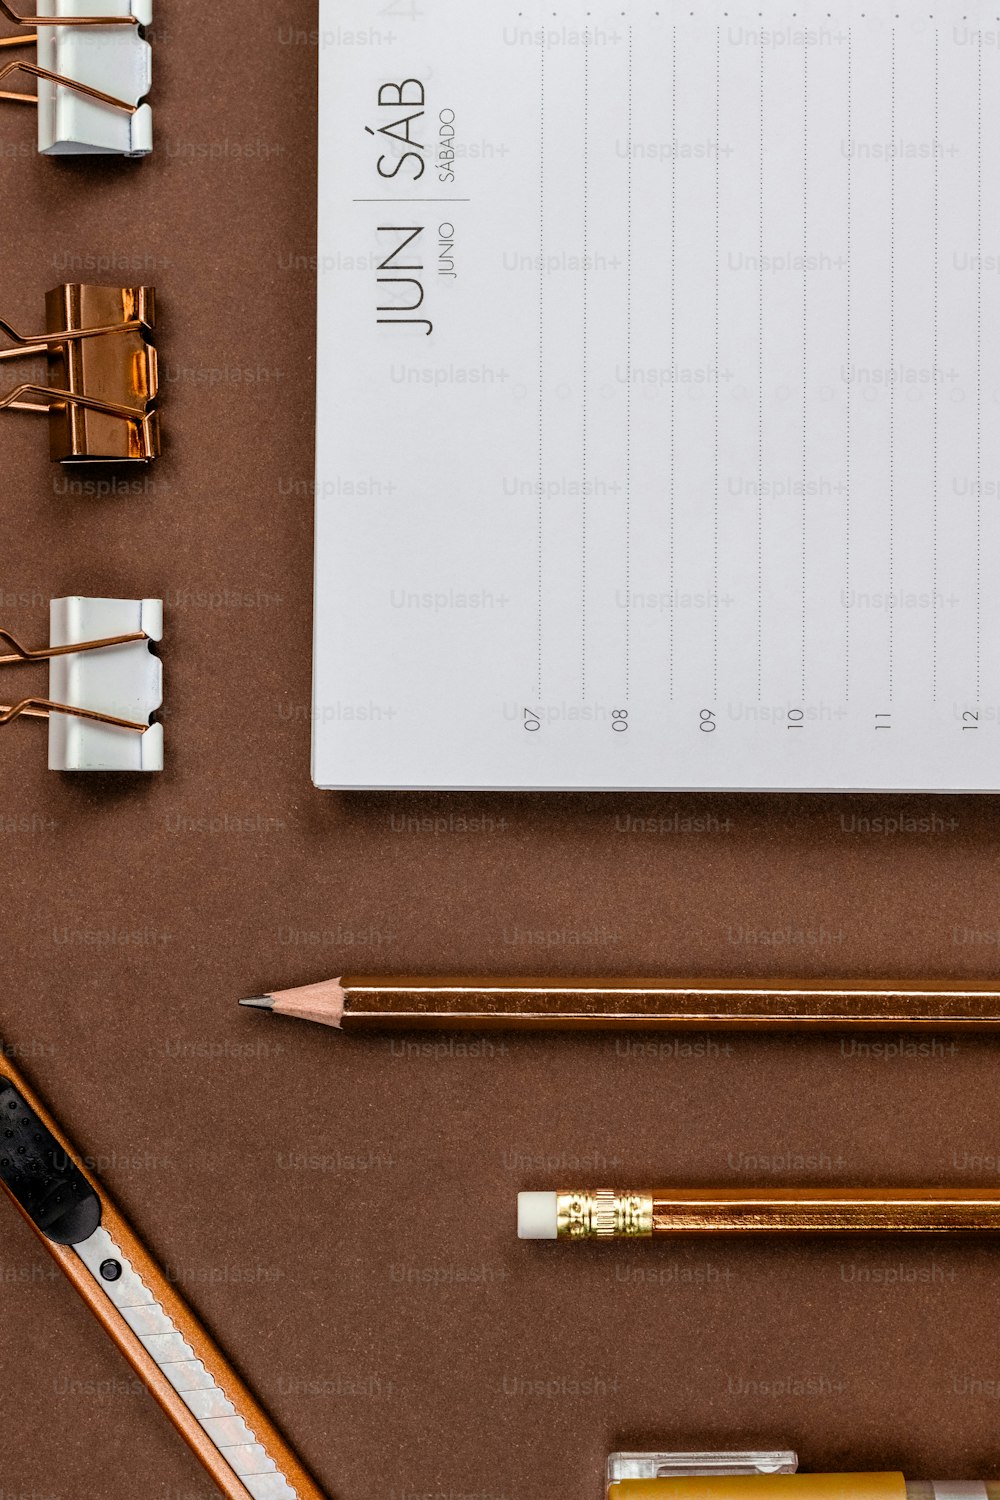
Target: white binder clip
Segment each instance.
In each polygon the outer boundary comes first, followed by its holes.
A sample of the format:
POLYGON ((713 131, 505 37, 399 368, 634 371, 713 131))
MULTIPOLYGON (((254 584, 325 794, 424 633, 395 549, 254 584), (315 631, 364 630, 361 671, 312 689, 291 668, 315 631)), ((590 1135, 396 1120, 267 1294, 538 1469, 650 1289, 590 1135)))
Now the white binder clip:
POLYGON ((0 99, 38 104, 38 151, 48 155, 115 154, 132 157, 146 156, 152 149, 151 107, 143 101, 151 85, 151 49, 141 30, 151 23, 151 0, 130 0, 123 11, 123 0, 39 0, 36 16, 21 16, 0 0, 0 12, 19 25, 38 28, 29 36, 0 39, 0 48, 36 45, 37 63, 15 61, 0 68, 0 81, 18 71, 37 79, 38 93, 1 92, 0 99))
POLYGON ((157 771, 163 768, 163 726, 150 720, 163 701, 161 660, 152 654, 149 643, 162 639, 162 601, 98 599, 70 597, 50 601, 50 647, 37 650, 26 649, 8 632, 0 628, 0 637, 14 649, 0 658, 0 665, 49 661, 49 697, 28 698, 9 706, 0 705, 0 726, 18 717, 46 718, 49 722, 49 769, 68 771, 157 771))

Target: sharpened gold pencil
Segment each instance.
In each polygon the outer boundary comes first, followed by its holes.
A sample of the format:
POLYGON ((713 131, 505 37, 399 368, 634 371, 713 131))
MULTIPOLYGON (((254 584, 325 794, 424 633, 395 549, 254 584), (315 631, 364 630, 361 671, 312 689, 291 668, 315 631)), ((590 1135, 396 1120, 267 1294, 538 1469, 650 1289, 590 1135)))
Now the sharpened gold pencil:
POLYGON ((1000 1030, 1000 982, 743 979, 583 979, 446 977, 440 978, 346 976, 315 984, 272 992, 239 1001, 241 1005, 323 1024, 347 1032, 411 1029, 518 1030, 611 1030, 700 1029, 833 1030, 875 1029, 1000 1030))

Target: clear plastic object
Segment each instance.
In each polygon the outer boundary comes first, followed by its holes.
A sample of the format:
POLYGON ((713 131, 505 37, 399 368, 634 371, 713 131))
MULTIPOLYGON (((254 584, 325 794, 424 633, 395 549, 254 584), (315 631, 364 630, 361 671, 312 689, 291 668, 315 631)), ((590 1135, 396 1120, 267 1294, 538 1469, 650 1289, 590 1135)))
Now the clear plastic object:
MULTIPOLYGON (((618 1452, 610 1455, 607 1464, 607 1486, 624 1485, 623 1493, 634 1496, 640 1492, 650 1500, 668 1500, 671 1480, 698 1477, 705 1478, 795 1476, 787 1487, 788 1500, 829 1500, 834 1492, 840 1500, 856 1492, 856 1500, 885 1500, 893 1494, 908 1500, 1000 1500, 1000 1482, 972 1480, 908 1480, 898 1473, 826 1475, 799 1472, 797 1454, 791 1450, 733 1450, 721 1452, 618 1452)), ((773 1500, 773 1491, 768 1487, 768 1496, 773 1500)), ((751 1488, 759 1496, 759 1485, 751 1488)))
POLYGON ((798 1458, 792 1450, 722 1451, 718 1452, 620 1452, 609 1455, 607 1466, 607 1485, 627 1480, 643 1480, 712 1475, 734 1476, 741 1475, 792 1473, 797 1472, 798 1458))

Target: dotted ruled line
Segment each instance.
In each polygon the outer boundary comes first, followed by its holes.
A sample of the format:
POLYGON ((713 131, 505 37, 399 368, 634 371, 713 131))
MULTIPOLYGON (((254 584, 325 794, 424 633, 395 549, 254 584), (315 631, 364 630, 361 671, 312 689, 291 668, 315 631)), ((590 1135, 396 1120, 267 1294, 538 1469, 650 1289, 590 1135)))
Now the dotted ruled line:
POLYGON ((801 652, 800 668, 802 700, 806 697, 807 589, 807 484, 808 462, 808 308, 809 286, 808 278, 809 140, 809 75, 808 70, 809 46, 806 40, 803 45, 803 276, 802 299, 802 491, 801 514, 801 652))
POLYGON ((890 161, 890 267, 889 328, 889 483, 888 490, 889 510, 888 563, 889 585, 888 618, 888 699, 892 703, 894 690, 894 636, 895 630, 894 607, 895 549, 895 354, 896 311, 895 306, 896 284, 896 114, 897 93, 896 72, 896 28, 892 27, 891 32, 890 104, 890 139, 892 146, 890 161))
POLYGON ((589 238, 589 97, 590 93, 589 60, 590 32, 585 28, 584 37, 583 196, 582 341, 583 381, 582 402, 581 587, 581 697, 586 698, 587 674, 587 519, 588 439, 589 279, 588 268, 589 238))
POLYGON ((541 702, 543 670, 543 553, 544 485, 544 368, 545 346, 545 69, 545 46, 543 37, 540 53, 539 160, 539 312, 538 335, 538 485, 537 530, 537 698, 541 702))
POLYGON ((975 665, 977 706, 980 700, 982 654, 981 641, 982 564, 982 284, 982 32, 978 32, 977 67, 977 322, 976 349, 976 644, 975 665))
MULTIPOLYGON (((669 647, 668 666, 669 696, 672 701, 674 695, 675 641, 675 526, 676 501, 675 480, 676 438, 676 380, 671 378, 670 385, 669 528, 669 647)), ((675 149, 671 154, 671 267, 670 290, 670 367, 672 377, 676 369, 676 210, 677 154, 675 149)), ((671 140, 676 142, 677 52, 677 26, 673 27, 672 38, 671 123, 671 140)))
POLYGON ((632 152, 633 146, 633 55, 632 26, 628 27, 627 118, 628 162, 627 174, 626 255, 626 330, 627 358, 625 481, 625 570, 626 592, 625 632, 625 699, 629 699, 631 659, 631 504, 632 400, 632 247, 633 213, 632 152))
POLYGON ((852 30, 847 28, 847 76, 846 118, 847 141, 846 189, 846 361, 848 376, 845 386, 845 616, 844 624, 845 658, 845 703, 850 701, 851 635, 851 534, 852 428, 852 382, 850 378, 852 350, 852 230, 853 209, 852 188, 853 134, 853 48, 852 30))
POLYGON ((716 29, 715 123, 714 229, 715 239, 714 296, 714 466, 713 477, 714 493, 713 516, 713 647, 712 692, 713 702, 718 698, 719 607, 719 481, 720 459, 719 431, 720 409, 719 401, 720 375, 720 231, 721 65, 721 27, 716 29))
POLYGON ((758 461, 756 553, 757 571, 757 699, 761 698, 762 690, 763 598, 763 469, 764 393, 764 232, 765 86, 765 49, 760 46, 759 128, 759 211, 758 234, 758 461))
POLYGON ((932 296, 933 388, 932 429, 932 701, 936 701, 938 682, 939 616, 938 593, 939 569, 939 385, 938 370, 939 348, 939 250, 940 246, 939 201, 939 155, 938 151, 940 82, 939 69, 939 32, 935 29, 934 44, 934 67, 933 102, 934 120, 933 143, 933 285, 932 296))

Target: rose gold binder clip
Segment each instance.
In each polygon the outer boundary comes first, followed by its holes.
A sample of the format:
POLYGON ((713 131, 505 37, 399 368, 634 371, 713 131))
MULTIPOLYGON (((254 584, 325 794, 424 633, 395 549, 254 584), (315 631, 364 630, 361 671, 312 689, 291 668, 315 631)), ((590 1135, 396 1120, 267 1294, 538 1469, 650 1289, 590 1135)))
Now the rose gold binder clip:
POLYGON ((64 284, 46 295, 46 333, 33 337, 23 337, 1 318, 0 329, 17 347, 0 351, 0 361, 43 355, 47 356, 49 384, 23 383, 0 397, 0 409, 49 413, 51 460, 66 463, 151 462, 160 452, 156 350, 151 341, 155 318, 154 288, 64 284))

